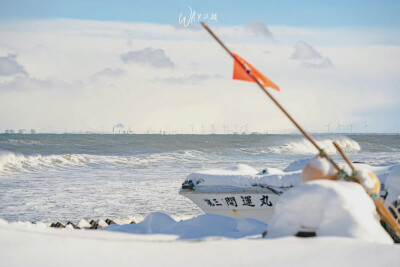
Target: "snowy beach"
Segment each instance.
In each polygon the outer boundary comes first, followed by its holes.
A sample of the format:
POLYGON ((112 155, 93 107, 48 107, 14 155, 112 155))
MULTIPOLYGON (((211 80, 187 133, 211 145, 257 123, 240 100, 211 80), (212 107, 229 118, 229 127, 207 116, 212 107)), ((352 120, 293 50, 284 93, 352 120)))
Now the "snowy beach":
POLYGON ((223 265, 232 266, 339 266, 398 266, 400 262, 400 246, 379 244, 341 237, 328 237, 308 238, 288 237, 272 239, 261 239, 260 235, 240 239, 212 238, 189 240, 177 240, 179 236, 154 234, 150 235, 126 234, 106 231, 54 229, 28 224, 10 225, 0 222, 0 266, 108 266, 112 265, 119 266, 219 266, 223 265))
MULTIPOLYGON (((107 266, 112 263, 121 266, 136 264, 147 266, 162 265, 187 266, 249 265, 256 266, 354 266, 355 260, 359 266, 395 266, 400 264, 399 245, 380 244, 359 238, 364 234, 348 230, 355 238, 333 236, 329 236, 332 230, 325 231, 325 235, 314 238, 283 237, 262 239, 261 234, 268 229, 267 224, 251 219, 238 220, 221 216, 204 214, 191 202, 178 194, 180 185, 191 172, 191 179, 201 176, 207 185, 224 182, 214 178, 215 174, 233 173, 242 187, 258 172, 266 169, 264 181, 277 181, 288 175, 293 186, 300 185, 300 171, 315 152, 300 136, 291 135, 273 136, 128 136, 64 135, 18 136, 1 135, 0 142, 2 151, 1 160, 0 198, 2 202, 0 229, 0 255, 3 260, 0 266, 61 266, 88 265, 107 266), (103 219, 112 218, 119 223, 97 230, 49 229, 50 222, 78 221, 83 218, 103 219), (233 163, 250 165, 232 169, 233 163), (219 171, 200 171, 208 169, 219 169, 219 171), (133 218, 138 224, 128 224, 133 218), (99 151, 99 142, 104 144, 99 151)), ((399 161, 400 149, 397 135, 343 136, 321 135, 317 139, 329 152, 331 140, 338 139, 351 158, 361 163, 355 165, 371 170, 376 173, 382 182, 400 177, 396 172, 399 161)))

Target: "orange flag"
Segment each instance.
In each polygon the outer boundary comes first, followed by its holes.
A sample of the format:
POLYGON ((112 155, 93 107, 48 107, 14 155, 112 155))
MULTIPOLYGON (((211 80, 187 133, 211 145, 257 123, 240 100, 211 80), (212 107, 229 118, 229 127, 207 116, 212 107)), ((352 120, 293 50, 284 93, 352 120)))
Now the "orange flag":
MULTIPOLYGON (((278 91, 280 91, 279 87, 250 64, 238 55, 233 53, 232 54, 235 58, 236 59, 243 64, 248 71, 253 75, 264 88, 269 87, 274 89, 278 91)), ((251 82, 255 82, 251 76, 244 70, 236 60, 234 60, 233 77, 233 79, 247 81, 251 82)))

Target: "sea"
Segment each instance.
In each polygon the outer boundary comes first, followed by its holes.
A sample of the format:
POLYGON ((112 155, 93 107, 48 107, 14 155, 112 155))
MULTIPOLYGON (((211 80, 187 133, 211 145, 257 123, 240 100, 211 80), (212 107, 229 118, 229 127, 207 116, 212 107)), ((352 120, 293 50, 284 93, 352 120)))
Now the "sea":
MULTIPOLYGON (((206 169, 226 168, 239 164, 245 164, 260 170, 270 167, 283 169, 295 160, 313 158, 317 152, 311 144, 300 135, 166 135, 58 134, 37 134, 33 135, 13 134, 0 134, 0 218, 7 221, 52 222, 76 221, 80 219, 100 219, 139 220, 152 212, 158 211, 166 213, 176 219, 185 219, 201 214, 201 210, 188 199, 177 194, 186 176, 195 171, 206 169)), ((400 135, 370 134, 317 134, 312 136, 338 163, 343 162, 331 143, 336 139, 352 161, 364 162, 373 165, 386 166, 400 163, 400 135)))

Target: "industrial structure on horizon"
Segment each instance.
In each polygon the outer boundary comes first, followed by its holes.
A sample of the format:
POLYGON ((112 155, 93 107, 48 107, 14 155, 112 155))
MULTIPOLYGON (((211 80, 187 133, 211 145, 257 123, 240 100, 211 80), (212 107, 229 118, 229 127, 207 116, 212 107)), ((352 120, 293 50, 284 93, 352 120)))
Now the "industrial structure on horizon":
POLYGON ((15 133, 22 134, 35 134, 38 132, 34 129, 31 129, 29 132, 25 129, 20 129, 17 131, 13 129, 6 129, 4 133, 7 134, 17 134, 15 133))

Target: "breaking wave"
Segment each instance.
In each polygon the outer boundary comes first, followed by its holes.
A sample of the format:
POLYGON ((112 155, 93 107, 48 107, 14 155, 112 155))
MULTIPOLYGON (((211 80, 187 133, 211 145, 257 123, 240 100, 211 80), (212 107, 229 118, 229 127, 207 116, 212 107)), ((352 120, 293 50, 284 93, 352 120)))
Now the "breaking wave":
POLYGON ((178 162, 183 162, 188 163, 197 161, 204 157, 201 152, 194 150, 188 150, 171 152, 147 154, 134 156, 110 156, 100 155, 78 154, 72 154, 50 155, 44 156, 40 155, 26 156, 20 154, 16 154, 8 151, 0 150, 0 174, 9 174, 15 172, 33 172, 43 170, 62 170, 67 168, 82 167, 94 167, 98 166, 105 167, 116 167, 147 168, 160 166, 164 166, 178 162))
MULTIPOLYGON (((275 153, 283 153, 306 154, 315 154, 319 152, 307 139, 301 139, 303 140, 290 142, 286 144, 269 148, 268 150, 275 153)), ((341 137, 337 139, 325 139, 316 141, 320 147, 324 149, 327 153, 336 155, 337 151, 332 142, 336 141, 342 149, 346 152, 356 152, 361 150, 359 143, 349 138, 345 137, 341 137)))

